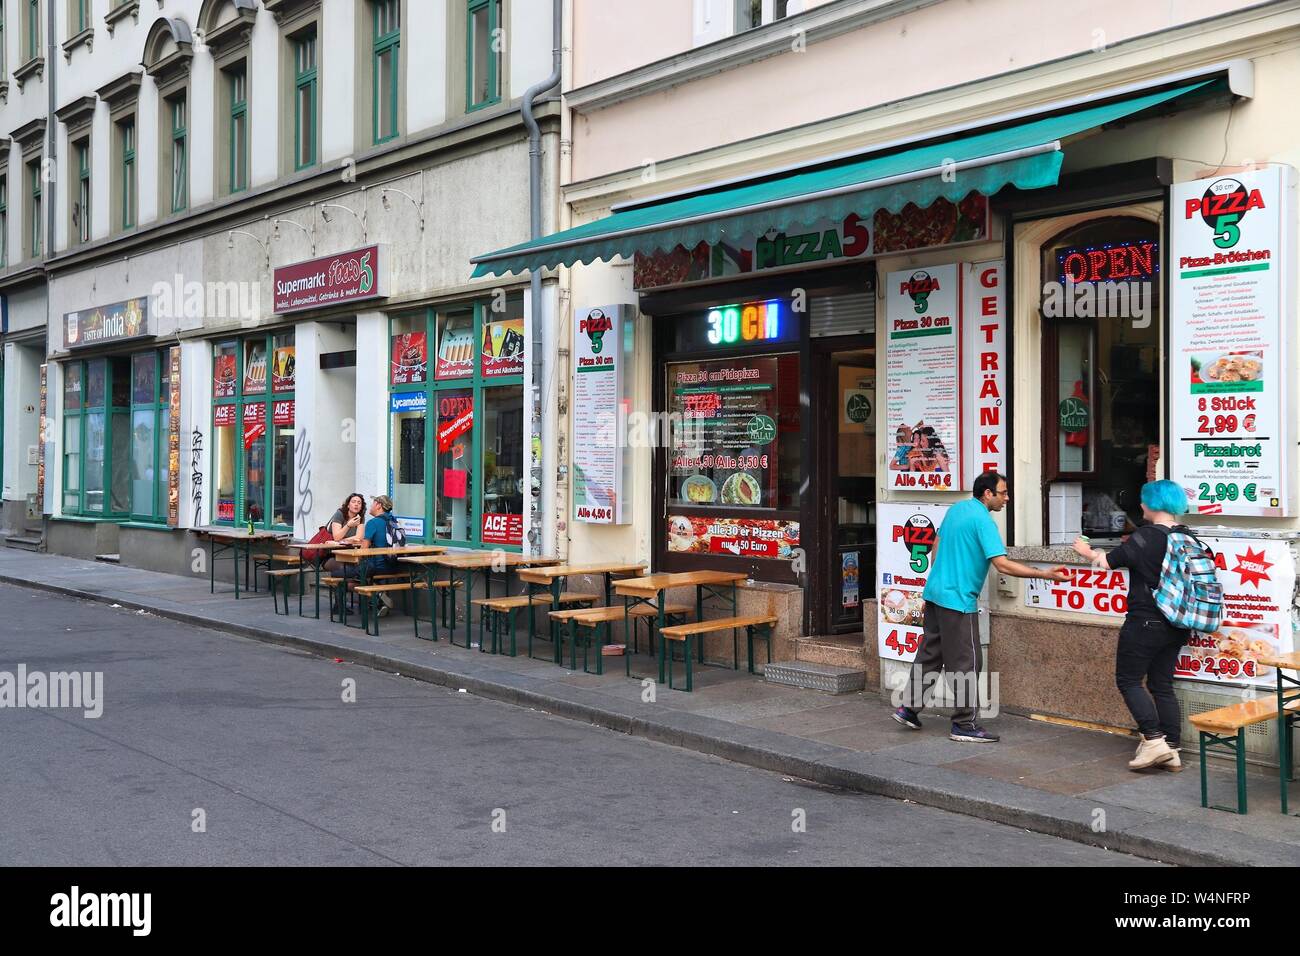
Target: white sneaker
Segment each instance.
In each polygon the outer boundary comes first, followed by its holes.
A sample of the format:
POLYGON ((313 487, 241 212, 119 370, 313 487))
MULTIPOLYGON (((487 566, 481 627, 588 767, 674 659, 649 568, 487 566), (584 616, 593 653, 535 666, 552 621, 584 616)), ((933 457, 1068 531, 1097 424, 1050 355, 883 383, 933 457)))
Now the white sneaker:
POLYGON ((1165 763, 1175 758, 1178 754, 1167 743, 1163 735, 1152 739, 1143 738, 1136 751, 1134 759, 1127 764, 1131 770, 1139 770, 1165 763))
POLYGON ((1171 747, 1173 754, 1171 759, 1158 765, 1160 769, 1173 772, 1181 772, 1183 768, 1179 749, 1171 747))

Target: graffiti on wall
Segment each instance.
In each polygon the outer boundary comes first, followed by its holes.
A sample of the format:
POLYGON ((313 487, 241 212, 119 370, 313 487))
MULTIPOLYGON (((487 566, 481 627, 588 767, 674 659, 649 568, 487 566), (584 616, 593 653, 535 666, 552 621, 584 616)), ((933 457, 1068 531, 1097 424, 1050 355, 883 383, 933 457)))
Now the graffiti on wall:
POLYGON ((310 516, 313 508, 312 479, 311 465, 312 461, 312 446, 307 434, 306 426, 300 426, 298 430, 298 445, 297 464, 298 480, 297 485, 298 501, 295 524, 301 523, 303 540, 308 539, 313 535, 309 526, 310 516))
POLYGON ((203 436, 200 430, 196 429, 192 432, 191 449, 191 496, 193 507, 193 527, 199 527, 203 526, 202 515, 203 480, 202 464, 203 448, 203 436))

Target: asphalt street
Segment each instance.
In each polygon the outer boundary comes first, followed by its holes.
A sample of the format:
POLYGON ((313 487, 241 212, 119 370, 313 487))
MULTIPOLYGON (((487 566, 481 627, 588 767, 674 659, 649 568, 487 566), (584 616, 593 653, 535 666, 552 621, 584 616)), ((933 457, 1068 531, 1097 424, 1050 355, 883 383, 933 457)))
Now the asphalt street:
POLYGON ((837 791, 471 695, 121 609, 0 585, 0 672, 103 672, 103 716, 88 719, 80 710, 0 707, 0 865, 723 865, 1148 865, 1132 857, 913 804, 837 791))

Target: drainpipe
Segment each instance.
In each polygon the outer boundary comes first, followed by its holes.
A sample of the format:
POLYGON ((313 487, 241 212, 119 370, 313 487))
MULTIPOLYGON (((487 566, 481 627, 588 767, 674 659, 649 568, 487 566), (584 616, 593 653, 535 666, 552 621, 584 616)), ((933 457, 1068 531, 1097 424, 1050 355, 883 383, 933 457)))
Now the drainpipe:
MULTIPOLYGON (((554 324, 554 310, 543 309, 540 269, 531 272, 530 312, 532 371, 532 404, 529 451, 531 462, 530 550, 536 554, 547 550, 547 536, 543 532, 543 526, 550 523, 550 499, 543 491, 553 484, 553 469, 544 469, 542 462, 554 453, 555 430, 554 418, 548 424, 543 421, 542 402, 546 364, 543 349, 554 335, 543 335, 543 315, 547 315, 548 328, 554 324), (533 447, 541 444, 541 455, 535 455, 533 447)), ((552 75, 525 90, 522 106, 523 119, 529 134, 530 239, 540 238, 542 234, 542 154, 540 129, 533 112, 535 99, 560 85, 562 56, 562 16, 563 0, 553 0, 552 22, 553 32, 553 68, 552 75)))
MULTIPOLYGON (((43 180, 45 169, 57 170, 57 119, 55 113, 57 106, 57 90, 56 77, 59 48, 56 30, 56 11, 54 2, 46 2, 47 20, 46 28, 48 52, 45 59, 44 78, 47 91, 47 165, 42 166, 43 180)), ((42 181, 42 199, 45 204, 47 223, 47 235, 42 247, 44 258, 49 258, 53 253, 58 201, 57 188, 54 195, 48 195, 50 183, 42 181)), ((47 342, 49 325, 49 284, 47 278, 47 342)), ((57 177, 51 181, 57 185, 57 177)))

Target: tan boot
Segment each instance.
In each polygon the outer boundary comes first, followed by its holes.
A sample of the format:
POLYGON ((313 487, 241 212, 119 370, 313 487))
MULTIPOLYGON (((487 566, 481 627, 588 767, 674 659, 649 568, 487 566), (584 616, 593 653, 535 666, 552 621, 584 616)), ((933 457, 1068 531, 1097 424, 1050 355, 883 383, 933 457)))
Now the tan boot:
POLYGON ((1171 759, 1158 765, 1160 769, 1172 772, 1181 772, 1183 768, 1179 749, 1171 747, 1173 754, 1171 759))
POLYGON ((1129 762, 1128 767, 1133 770, 1140 770, 1170 761, 1175 758, 1177 752, 1170 748, 1163 735, 1157 738, 1150 739, 1144 738, 1137 749, 1134 759, 1129 762))

